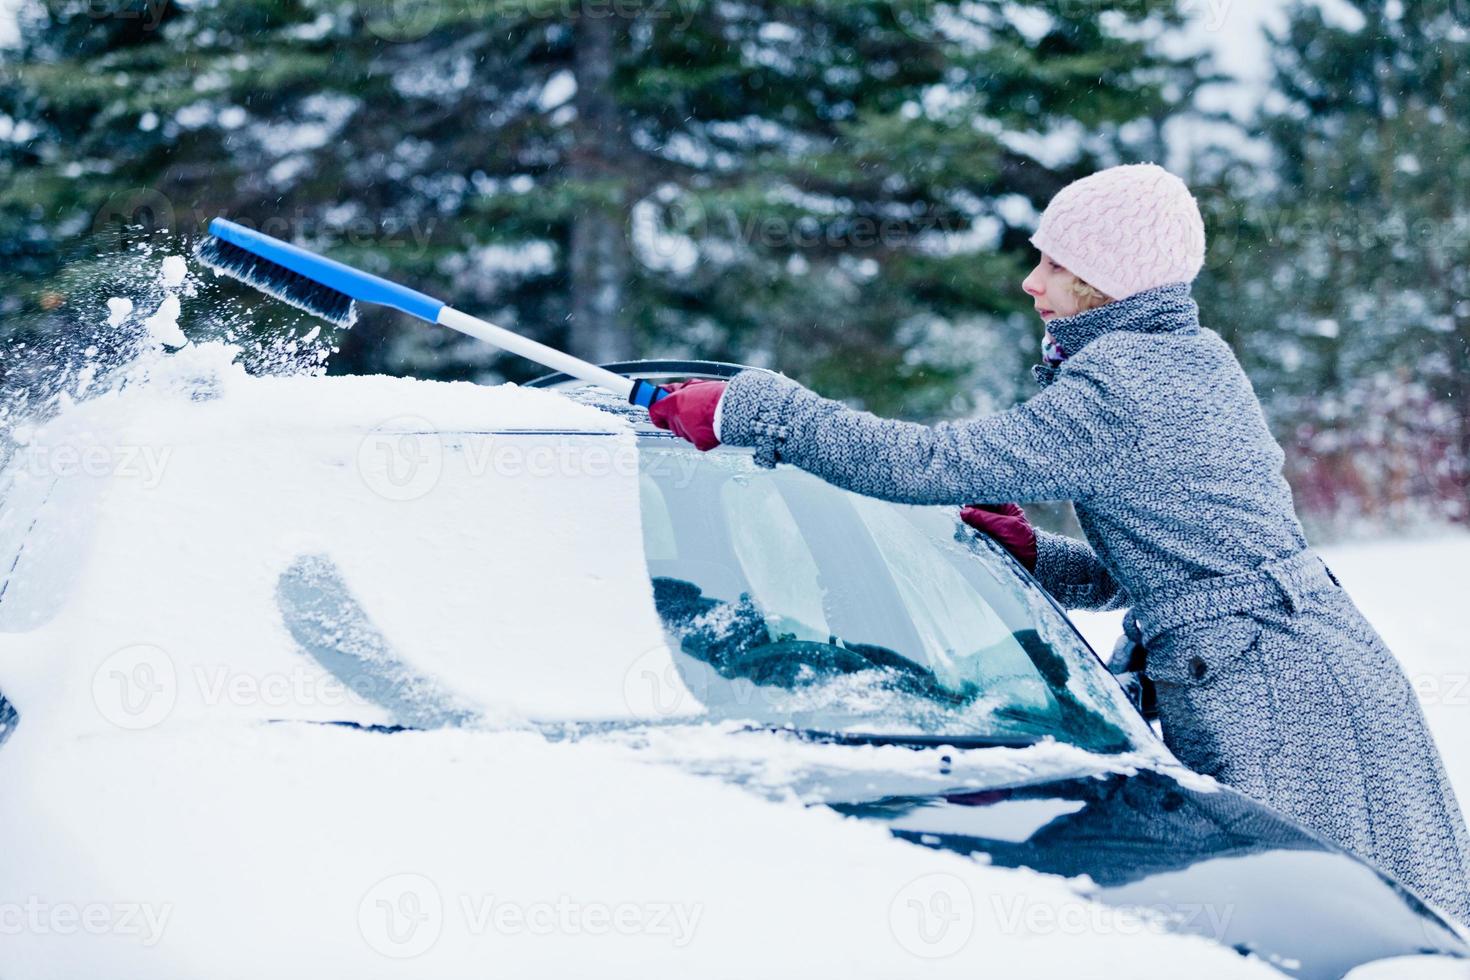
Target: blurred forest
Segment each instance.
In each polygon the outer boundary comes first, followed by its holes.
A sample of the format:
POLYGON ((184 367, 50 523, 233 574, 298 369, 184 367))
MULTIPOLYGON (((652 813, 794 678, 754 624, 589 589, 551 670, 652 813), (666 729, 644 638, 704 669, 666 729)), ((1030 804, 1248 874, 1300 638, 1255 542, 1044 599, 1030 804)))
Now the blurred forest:
MULTIPOLYGON (((1026 239, 1050 196, 1068 181, 1111 163, 1155 160, 1182 174, 1205 210, 1209 255, 1195 290, 1205 321, 1236 347, 1284 445, 1300 511, 1318 535, 1470 520, 1470 32, 1463 0, 1334 0, 1331 20, 1313 3, 1294 5, 1268 41, 1270 90, 1244 120, 1199 97, 1228 79, 1199 48, 1180 43, 1204 9, 1196 0, 786 0, 27 0, 16 46, 0 52, 0 326, 6 344, 43 348, 72 326, 65 282, 142 238, 194 239, 218 213, 394 277, 463 308, 593 360, 686 355, 770 366, 876 412, 927 420, 996 411, 1028 396, 1042 328, 1018 283, 1037 258, 1026 239)), ((460 337, 375 309, 343 338, 329 371, 520 381, 542 372, 460 337)), ((268 309, 254 329, 275 329, 268 309)))

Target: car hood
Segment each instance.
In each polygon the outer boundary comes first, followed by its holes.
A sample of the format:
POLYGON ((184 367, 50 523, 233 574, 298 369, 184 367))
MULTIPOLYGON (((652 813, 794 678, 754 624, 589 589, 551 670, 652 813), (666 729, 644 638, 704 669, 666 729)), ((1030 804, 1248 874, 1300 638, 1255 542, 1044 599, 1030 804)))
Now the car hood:
POLYGON ((1138 916, 1120 910, 1146 910, 1151 930, 1199 935, 1269 963, 1285 974, 1305 978, 1337 978, 1358 966, 1392 957, 1428 955, 1470 958, 1470 949, 1449 923, 1402 886, 1274 810, 1187 769, 1151 745, 1127 754, 1101 755, 1049 739, 1029 746, 972 748, 913 743, 900 737, 838 740, 809 733, 678 725, 605 733, 599 740, 618 742, 641 758, 730 782, 777 800, 791 798, 881 825, 901 839, 993 865, 1084 879, 1090 903, 1076 903, 1071 921, 1024 904, 989 908, 1002 928, 1028 934, 1138 931, 1138 916))
MULTIPOLYGON (((893 795, 862 802, 828 804, 841 813, 883 823, 897 836, 924 845, 972 856, 993 865, 1090 878, 1096 886, 1090 897, 1105 906, 1151 909, 1159 928, 1200 934, 1245 953, 1254 953, 1287 974, 1304 978, 1335 978, 1366 962, 1421 953, 1466 957, 1470 950, 1446 921, 1400 885, 1269 808, 1211 781, 1143 769, 1006 788, 924 795, 893 795)), ((1017 919, 1016 927, 1037 928, 1024 907, 997 913, 1017 919)), ((1109 922, 1057 922, 1054 930, 1109 928, 1109 922)))
MULTIPOLYGON (((533 732, 453 729, 383 733, 351 726, 301 724, 163 726, 145 731, 69 736, 25 715, 0 753, 0 869, 6 980, 103 976, 113 980, 160 980, 222 976, 398 978, 679 978, 716 976, 973 978, 981 967, 1001 975, 1082 976, 1094 963, 1127 959, 1139 980, 1273 976, 1270 968, 1192 936, 1089 933, 1041 937, 999 927, 984 900, 1060 910, 1088 904, 1067 881, 1026 871, 995 868, 894 838, 884 827, 790 799, 776 801, 651 757, 657 746, 635 751, 589 739, 550 741, 533 732), (959 923, 941 902, 956 895, 975 899, 959 923)), ((854 772, 866 756, 886 765, 886 753, 852 749, 854 772)), ((771 743, 723 738, 738 753, 771 743)))

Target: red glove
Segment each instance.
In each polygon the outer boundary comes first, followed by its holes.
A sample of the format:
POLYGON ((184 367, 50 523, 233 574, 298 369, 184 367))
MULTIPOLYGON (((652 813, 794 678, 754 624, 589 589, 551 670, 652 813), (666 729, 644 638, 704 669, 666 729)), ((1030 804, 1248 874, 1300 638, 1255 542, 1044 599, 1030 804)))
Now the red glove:
POLYGON ((659 428, 671 431, 692 443, 701 451, 707 451, 721 444, 714 431, 715 409, 726 388, 726 382, 697 379, 663 386, 671 394, 652 404, 649 409, 650 420, 659 428))
POLYGON ((961 509, 960 516, 964 523, 990 536, 1000 544, 1030 571, 1035 572, 1037 557, 1037 540, 1035 532, 1021 507, 1013 502, 999 505, 989 504, 967 505, 961 509))

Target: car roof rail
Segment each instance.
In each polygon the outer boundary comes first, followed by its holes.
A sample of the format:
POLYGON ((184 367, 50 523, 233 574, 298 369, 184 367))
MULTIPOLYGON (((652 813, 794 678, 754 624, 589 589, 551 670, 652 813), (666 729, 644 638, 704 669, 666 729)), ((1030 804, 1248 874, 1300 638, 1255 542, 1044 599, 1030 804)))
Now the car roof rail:
MULTIPOLYGON (((705 360, 683 359, 648 359, 606 363, 599 366, 616 374, 633 379, 657 380, 662 379, 729 379, 749 366, 740 364, 705 360)), ((588 384, 563 372, 553 372, 527 382, 526 387, 547 388, 588 384)))

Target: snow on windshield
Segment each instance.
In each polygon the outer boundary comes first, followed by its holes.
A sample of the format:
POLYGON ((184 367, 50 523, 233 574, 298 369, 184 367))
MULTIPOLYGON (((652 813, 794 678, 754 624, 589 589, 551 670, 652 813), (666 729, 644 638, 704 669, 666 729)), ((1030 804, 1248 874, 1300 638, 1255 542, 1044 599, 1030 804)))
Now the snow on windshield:
POLYGON ((49 412, 11 428, 14 445, 0 483, 0 688, 28 723, 48 718, 76 729, 145 728, 208 717, 285 718, 411 724, 640 717, 651 708, 625 680, 626 664, 670 658, 652 602, 640 534, 636 448, 626 423, 546 390, 374 377, 323 377, 312 334, 300 338, 306 370, 249 375, 237 344, 185 337, 192 279, 181 258, 151 260, 145 297, 114 296, 95 316, 131 336, 120 357, 68 373, 49 412))

